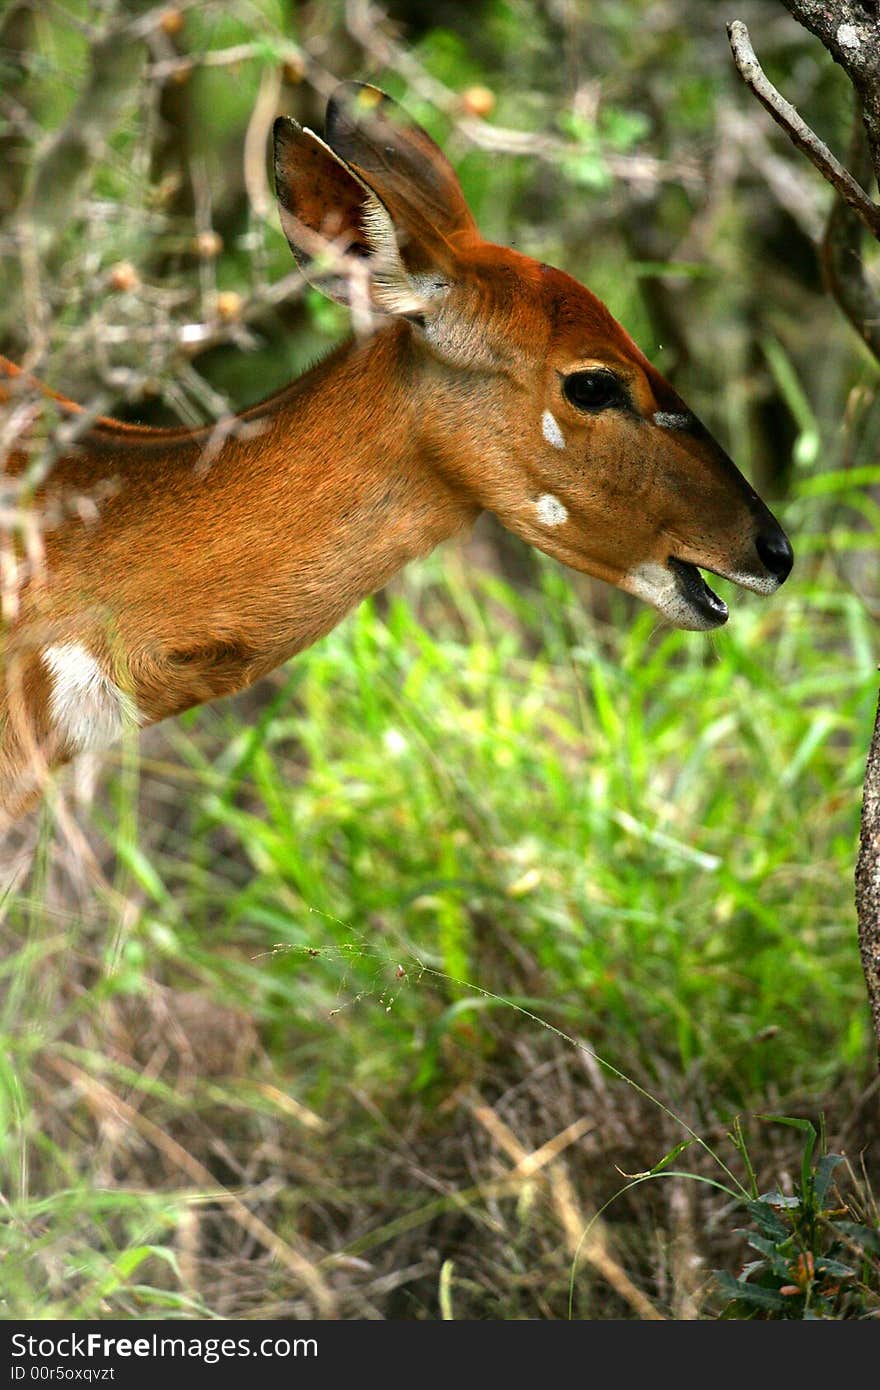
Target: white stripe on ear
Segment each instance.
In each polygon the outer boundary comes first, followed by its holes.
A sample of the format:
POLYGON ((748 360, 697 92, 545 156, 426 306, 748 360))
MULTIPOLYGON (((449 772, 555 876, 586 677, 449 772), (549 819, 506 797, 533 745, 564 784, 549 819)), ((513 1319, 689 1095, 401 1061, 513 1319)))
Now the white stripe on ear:
POLYGON ((384 204, 364 185, 365 199, 361 220, 362 228, 372 254, 368 261, 368 267, 373 299, 377 307, 387 313, 406 316, 427 314, 430 310, 432 301, 422 291, 422 283, 427 277, 420 277, 419 285, 411 278, 401 258, 394 224, 384 204))
MULTIPOLYGON (((360 217, 360 226, 370 254, 347 276, 344 265, 327 267, 322 274, 321 255, 311 254, 299 263, 307 279, 331 298, 350 305, 355 314, 367 312, 371 307, 385 313, 407 316, 428 315, 447 287, 444 281, 427 276, 411 277, 401 257, 394 222, 386 207, 360 176, 314 131, 304 126, 303 131, 362 190, 363 202, 360 217)), ((291 245, 296 248, 299 230, 295 217, 280 203, 281 225, 291 245)), ((320 243, 320 234, 314 232, 312 237, 320 243)))

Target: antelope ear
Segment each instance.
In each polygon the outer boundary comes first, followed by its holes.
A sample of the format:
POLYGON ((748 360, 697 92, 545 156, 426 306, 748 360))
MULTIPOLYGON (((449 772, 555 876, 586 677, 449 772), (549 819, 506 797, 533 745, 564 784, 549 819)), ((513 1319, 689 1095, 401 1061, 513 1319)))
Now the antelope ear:
POLYGON ((445 239, 480 236, 452 166, 430 136, 392 99, 374 86, 350 82, 339 85, 329 100, 326 118, 326 139, 337 154, 363 178, 387 206, 395 220, 401 219, 427 241, 427 228, 436 229, 445 239))
POLYGON ((384 203, 352 168, 319 137, 290 118, 279 117, 274 124, 275 179, 282 227, 305 278, 329 297, 350 307, 420 318, 430 314, 447 286, 441 274, 420 274, 416 283, 401 257, 396 226, 384 203))

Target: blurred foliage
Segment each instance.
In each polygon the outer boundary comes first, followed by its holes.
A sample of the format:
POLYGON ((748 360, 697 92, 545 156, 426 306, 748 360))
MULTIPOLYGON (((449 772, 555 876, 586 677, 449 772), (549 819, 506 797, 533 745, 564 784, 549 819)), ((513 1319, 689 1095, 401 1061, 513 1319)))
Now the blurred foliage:
MULTIPOLYGON (((147 419, 143 389, 164 391, 170 412, 216 413, 217 401, 206 386, 194 403, 180 380, 181 359, 237 406, 260 397, 345 333, 345 316, 311 300, 265 308, 246 354, 236 325, 216 325, 217 288, 246 293, 289 272, 291 256, 267 200, 265 168, 258 170, 266 203, 255 209, 243 162, 243 140, 260 93, 278 73, 278 105, 320 129, 325 95, 336 78, 365 77, 389 89, 448 148, 485 234, 564 267, 590 285, 715 429, 730 438, 742 467, 782 487, 799 423, 768 362, 767 344, 781 346, 815 408, 831 416, 863 367, 821 293, 813 236, 820 227, 828 192, 736 84, 720 20, 712 6, 631 0, 626 4, 493 0, 441 7, 391 6, 391 23, 364 3, 284 4, 279 0, 254 0, 244 7, 219 3, 180 7, 181 28, 154 36, 144 61, 159 76, 132 87, 128 111, 109 134, 107 155, 87 169, 88 194, 73 205, 51 279, 37 287, 45 309, 7 299, 4 326, 13 356, 48 331, 51 375, 80 398, 101 384, 119 393, 119 358, 134 372, 124 383, 135 416, 147 419), (209 321, 222 342, 212 351, 169 342, 168 319, 209 321), (134 261, 143 279, 137 298, 96 296, 114 262, 134 261), (220 253, 206 260, 194 251, 193 213, 222 237, 220 253), (467 114, 472 90, 487 91, 493 104, 483 118, 467 114), (145 333, 125 333, 146 316, 150 323, 148 362, 144 362, 145 333), (506 131, 518 136, 524 153, 511 153, 506 131)), ((31 12, 21 76, 7 100, 3 130, 26 164, 69 114, 89 68, 89 39, 75 21, 95 16, 87 0, 63 10, 31 12)), ((755 28, 768 69, 821 134, 842 148, 850 109, 846 80, 773 0, 740 6, 755 28)), ((3 242, 8 274, 15 249, 3 242)))
MULTIPOLYGON (((711 639, 658 631, 654 615, 490 534, 432 556, 256 691, 184 717, 110 759, 94 799, 79 811, 88 854, 46 815, 27 873, 10 883, 0 908, 4 993, 0 1015, 0 1181, 6 1212, 2 1309, 7 1316, 437 1316, 442 1303, 460 1317, 638 1316, 633 1287, 672 1317, 712 1310, 711 1264, 737 1269, 744 1247, 710 1178, 723 1163, 755 1166, 763 1190, 797 1160, 798 1132, 761 1126, 746 1151, 723 1138, 738 1112, 826 1113, 833 1140, 869 1170, 840 1195, 854 1222, 869 1226, 877 1128, 850 888, 861 779, 877 680, 878 372, 822 295, 815 249, 829 195, 735 80, 718 7, 695 0, 505 0, 295 4, 277 0, 169 6, 143 41, 142 72, 81 168, 66 167, 51 239, 22 241, 22 214, 49 153, 87 85, 96 32, 152 10, 132 4, 15 5, 0 18, 0 347, 70 395, 132 419, 191 422, 261 398, 348 332, 344 313, 300 288, 272 208, 264 151, 271 119, 281 109, 320 129, 327 92, 348 76, 375 81, 400 99, 451 154, 484 234, 569 270, 600 295, 760 486, 776 494, 799 556, 795 577, 770 604, 736 595, 730 627, 711 639), (674 1178, 619 1193, 622 1172, 644 1172, 681 1137, 681 1124, 707 1139, 691 1151, 699 1185, 674 1178), (515 1169, 516 1144, 537 1151, 586 1116, 591 1123, 536 1175, 515 1169), (603 1253, 578 1236, 609 1201, 603 1253)), ((742 0, 768 71, 826 140, 843 149, 850 105, 844 78, 774 0, 742 0)))

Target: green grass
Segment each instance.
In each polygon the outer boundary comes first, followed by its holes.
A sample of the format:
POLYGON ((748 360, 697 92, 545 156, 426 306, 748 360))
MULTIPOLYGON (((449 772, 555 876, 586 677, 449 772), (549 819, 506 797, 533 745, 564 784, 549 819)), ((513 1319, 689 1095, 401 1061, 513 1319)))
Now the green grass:
MULTIPOLYGON (((852 1116, 869 1068, 867 1020, 851 900, 862 772, 876 694, 875 641, 865 609, 818 547, 788 587, 771 602, 731 593, 732 623, 712 639, 661 630, 652 614, 614 595, 601 622, 558 567, 542 562, 534 590, 523 595, 444 550, 252 694, 196 712, 123 751, 82 825, 95 856, 91 867, 48 816, 30 873, 9 886, 2 908, 4 1002, 0 1014, 0 1189, 4 1206, 2 1310, 6 1316, 440 1316, 568 1316, 586 1317, 638 1314, 628 1294, 574 1247, 596 1210, 687 1135, 671 1109, 746 1182, 740 1154, 725 1136, 738 1114, 824 1112, 857 1166, 864 1138, 852 1116), (509 1180, 514 1144, 528 1154, 580 1119, 588 1128, 536 1175, 509 1180), (636 1088, 592 1062, 593 1049, 636 1088)), ((601 1226, 619 1267, 667 1315, 722 1309, 707 1268, 738 1270, 742 1254, 726 1198, 708 1185, 654 1181, 612 1200, 601 1226), (689 1282, 676 1255, 690 1241, 700 1274, 689 1282)), ((798 1138, 750 1121, 750 1152, 768 1187, 782 1181, 798 1138)), ((676 1166, 727 1183, 716 1161, 692 1146, 676 1166)))

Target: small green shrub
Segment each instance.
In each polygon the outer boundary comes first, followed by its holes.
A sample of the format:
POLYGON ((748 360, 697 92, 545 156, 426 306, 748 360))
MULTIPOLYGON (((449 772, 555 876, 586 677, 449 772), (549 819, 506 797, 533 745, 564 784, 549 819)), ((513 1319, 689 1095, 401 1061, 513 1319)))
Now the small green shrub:
POLYGON ((743 1234, 757 1258, 748 1262, 736 1278, 725 1272, 717 1272, 718 1285, 728 1301, 721 1315, 726 1318, 800 1319, 877 1317, 880 1312, 880 1223, 873 1199, 856 1185, 856 1192, 843 1194, 837 1181, 839 1170, 851 1172, 843 1154, 826 1152, 813 1163, 818 1134, 810 1120, 773 1116, 774 1121, 802 1129, 805 1135, 800 1177, 791 1196, 775 1188, 744 1203, 752 1224, 743 1234))

